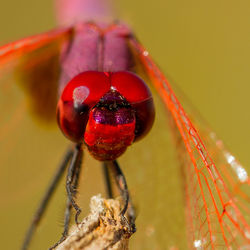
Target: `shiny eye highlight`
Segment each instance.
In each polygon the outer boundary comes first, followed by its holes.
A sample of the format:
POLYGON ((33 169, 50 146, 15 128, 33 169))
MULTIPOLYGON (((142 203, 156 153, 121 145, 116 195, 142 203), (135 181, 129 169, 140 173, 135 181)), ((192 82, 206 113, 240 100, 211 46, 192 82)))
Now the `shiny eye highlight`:
POLYGON ((73 96, 74 108, 77 108, 84 103, 84 102, 88 97, 90 93, 89 88, 88 88, 84 86, 78 86, 80 87, 76 87, 73 91, 73 96))

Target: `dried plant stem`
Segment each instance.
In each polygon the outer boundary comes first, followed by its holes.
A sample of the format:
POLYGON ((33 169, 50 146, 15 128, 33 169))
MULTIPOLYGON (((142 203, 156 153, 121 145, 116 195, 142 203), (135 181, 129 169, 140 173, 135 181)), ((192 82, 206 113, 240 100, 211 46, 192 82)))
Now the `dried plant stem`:
POLYGON ((126 219, 126 218, 120 215, 121 207, 119 200, 110 199, 106 200, 99 195, 91 198, 90 207, 91 211, 89 215, 83 219, 83 220, 78 226, 73 226, 69 235, 66 240, 59 245, 56 249, 59 250, 78 250, 82 249, 87 250, 100 250, 105 249, 120 250, 124 250, 128 249, 129 238, 133 233, 132 226, 126 219))

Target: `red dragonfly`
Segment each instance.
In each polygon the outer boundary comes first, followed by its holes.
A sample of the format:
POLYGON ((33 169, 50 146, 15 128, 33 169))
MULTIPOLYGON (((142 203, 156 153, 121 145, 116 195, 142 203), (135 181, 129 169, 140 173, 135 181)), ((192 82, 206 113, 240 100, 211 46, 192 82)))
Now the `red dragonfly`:
MULTIPOLYGON (((192 113, 188 116, 180 104, 169 83, 147 52, 139 42, 129 28, 122 24, 114 23, 107 25, 97 21, 93 23, 82 21, 80 17, 84 13, 87 1, 75 2, 75 6, 71 1, 67 9, 63 5, 60 13, 63 21, 78 21, 77 24, 25 39, 7 45, 0 48, 1 77, 5 77, 7 84, 9 79, 6 72, 14 72, 21 78, 24 91, 29 94, 32 110, 40 119, 49 120, 55 118, 56 102, 59 93, 67 93, 71 96, 80 97, 80 105, 86 90, 82 85, 77 86, 77 91, 64 92, 64 83, 78 84, 79 78, 79 73, 90 71, 107 72, 100 77, 111 80, 110 74, 119 77, 129 77, 115 73, 122 71, 130 71, 135 72, 146 81, 149 77, 168 111, 172 133, 175 140, 180 162, 185 195, 188 241, 190 248, 201 249, 234 248, 243 249, 249 247, 249 226, 246 219, 249 212, 248 208, 249 198, 244 189, 249 183, 249 178, 245 170, 240 164, 225 148, 221 141, 214 135, 203 121, 194 119, 198 116, 192 113), (104 49, 95 49, 94 42, 88 43, 89 33, 94 33, 96 41, 103 46, 104 42, 109 35, 116 34, 121 41, 114 43, 119 45, 119 54, 112 58, 113 47, 111 45, 111 52, 101 57, 98 53, 104 49), (84 41, 88 46, 81 59, 77 58, 82 54, 75 54, 76 48, 85 48, 84 41), (89 60, 94 53, 98 54, 98 60, 89 60), (125 60, 128 54, 130 59, 125 60), (72 20, 72 16, 77 19, 72 20)), ((23 106, 21 102, 13 119, 9 124, 16 127, 19 121, 23 106)), ((95 94, 97 91, 94 84, 94 99, 98 103, 107 91, 100 86, 101 96, 95 94)), ((66 131, 60 115, 58 115, 61 128, 67 136, 71 138, 70 132, 66 131)), ((147 227, 147 235, 152 235, 155 227, 144 222, 147 227)), ((72 100, 66 100, 60 96, 60 103, 68 101, 79 103, 79 97, 72 100)), ((140 92, 126 90, 123 95, 127 99, 131 98, 125 94, 136 92, 136 98, 140 92)), ((1 130, 2 136, 11 129, 10 125, 1 130)), ((11 145, 5 145, 5 152, 11 151, 11 145)), ((148 100, 152 98, 146 89, 147 97, 142 100, 148 100)), ((62 104, 59 104, 58 114, 66 112, 61 110, 62 104)), ((98 154, 89 147, 90 152, 98 158, 98 154)), ((132 105, 137 102, 132 101, 126 105, 132 105)), ((121 90, 112 83, 111 87, 121 90)), ((6 84, 7 94, 10 87, 6 84)), ((164 215, 160 215, 160 220, 164 219, 164 215)), ((75 152, 82 152, 78 147, 75 152)), ((150 216, 157 216, 154 211, 150 216)), ((106 95, 105 104, 109 100, 106 95)), ((126 169, 126 161, 122 165, 126 169)), ((109 160, 99 157, 100 160, 109 160)), ((92 79, 89 75, 86 79, 92 79)), ((140 167, 138 162, 136 168, 140 167)), ((133 199, 133 188, 131 191, 133 199)), ((72 139, 78 142, 77 138, 72 139)), ((156 247, 159 244, 154 242, 156 247)), ((69 155, 73 154, 69 150, 69 155)), ((91 89, 91 85, 87 89, 91 89)))

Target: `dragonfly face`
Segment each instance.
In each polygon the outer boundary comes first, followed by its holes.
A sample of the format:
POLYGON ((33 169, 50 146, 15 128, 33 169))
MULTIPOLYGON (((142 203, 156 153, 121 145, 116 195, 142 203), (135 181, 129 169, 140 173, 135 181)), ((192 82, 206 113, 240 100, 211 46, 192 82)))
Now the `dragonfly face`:
POLYGON ((153 101, 151 92, 142 79, 130 72, 125 72, 106 73, 94 71, 87 71, 76 76, 69 82, 63 91, 58 104, 57 115, 58 123, 64 135, 74 142, 79 143, 84 142, 87 146, 91 154, 97 159, 102 161, 113 160, 125 152, 127 147, 147 134, 151 128, 153 124, 155 114, 153 101))

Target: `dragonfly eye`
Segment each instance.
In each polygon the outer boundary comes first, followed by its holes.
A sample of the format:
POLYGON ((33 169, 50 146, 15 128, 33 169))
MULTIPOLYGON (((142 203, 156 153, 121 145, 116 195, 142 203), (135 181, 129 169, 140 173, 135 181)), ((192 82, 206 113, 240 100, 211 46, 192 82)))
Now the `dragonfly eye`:
POLYGON ((66 86, 63 91, 58 103, 57 112, 57 118, 59 126, 65 136, 71 140, 75 142, 80 142, 82 141, 89 115, 89 112, 110 89, 110 81, 106 73, 93 71, 88 71, 80 74, 74 77, 66 86))
POLYGON ((93 156, 100 160, 109 160, 114 159, 121 155, 131 143, 141 138, 148 133, 152 126, 155 117, 152 95, 149 89, 142 79, 130 72, 122 72, 108 73, 92 71, 88 71, 78 75, 69 82, 64 89, 58 103, 57 116, 59 126, 66 137, 75 142, 85 142, 93 156))
POLYGON ((137 141, 144 137, 148 133, 152 127, 154 121, 155 115, 155 110, 151 91, 150 90, 144 81, 135 74, 130 72, 124 71, 116 72, 111 75, 112 88, 116 89, 128 102, 131 105, 135 112, 136 121, 135 134, 135 141, 137 141))

